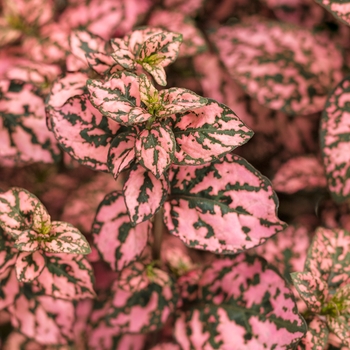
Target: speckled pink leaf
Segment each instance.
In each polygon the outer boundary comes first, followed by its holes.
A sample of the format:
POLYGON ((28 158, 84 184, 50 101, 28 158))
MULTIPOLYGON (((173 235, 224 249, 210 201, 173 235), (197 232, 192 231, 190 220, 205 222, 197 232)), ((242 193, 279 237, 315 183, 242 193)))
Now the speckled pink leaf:
POLYGON ((151 116, 141 105, 141 101, 139 89, 139 81, 137 76, 131 73, 123 72, 118 75, 113 75, 107 80, 103 82, 98 80, 88 80, 87 84, 90 94, 90 99, 93 105, 104 115, 124 125, 130 125, 147 121, 151 116))
POLYGON ((317 275, 325 281, 327 282, 330 293, 332 296, 340 286, 350 283, 350 265, 348 264, 350 257, 350 232, 342 229, 334 229, 318 228, 316 232, 309 250, 307 259, 305 265, 305 270, 317 275))
POLYGON ((63 253, 45 253, 45 267, 40 275, 33 284, 36 289, 40 291, 44 291, 45 295, 49 295, 55 298, 58 298, 70 300, 77 300, 96 297, 93 288, 93 282, 94 280, 92 267, 84 256, 80 255, 67 254, 63 253))
POLYGON ((326 322, 322 320, 316 316, 312 320, 308 325, 308 330, 305 336, 301 341, 301 348, 304 350, 324 350, 328 342, 328 338, 329 332, 326 322))
POLYGON ((308 309, 314 313, 320 313, 323 305, 327 300, 329 295, 328 292, 328 287, 326 281, 315 275, 310 272, 292 272, 291 276, 293 283, 297 290, 299 294, 304 301, 308 307, 308 309))
POLYGON ((175 123, 173 129, 177 145, 177 150, 174 163, 180 165, 188 164, 189 165, 197 165, 213 161, 223 156, 237 147, 245 143, 252 137, 253 133, 229 108, 210 99, 204 107, 191 110, 180 115, 174 116, 175 123))
POLYGON ((85 73, 77 72, 72 73, 68 73, 53 83, 49 97, 46 105, 50 108, 55 108, 62 107, 66 103, 69 98, 76 96, 82 95, 86 89, 85 85, 88 77, 85 73))
POLYGON ((2 228, 0 226, 0 274, 3 274, 9 268, 14 266, 17 256, 17 251, 14 247, 13 242, 4 232, 2 228))
POLYGON ((1 279, 0 288, 0 311, 6 308, 15 302, 16 298, 23 292, 20 289, 20 285, 18 280, 16 276, 16 272, 14 268, 10 268, 5 271, 0 273, 0 281, 1 279))
POLYGON ((113 138, 116 134, 120 127, 116 122, 103 116, 91 103, 86 95, 71 97, 62 108, 52 109, 48 109, 54 133, 61 146, 69 155, 80 163, 93 169, 103 171, 108 171, 107 161, 109 148, 113 138))
POLYGON ((172 32, 180 33, 182 36, 182 43, 180 47, 179 53, 179 57, 194 56, 199 53, 203 52, 207 50, 207 45, 204 37, 201 31, 198 29, 194 20, 179 11, 167 10, 163 10, 157 9, 152 12, 150 18, 147 25, 153 26, 160 27, 172 32))
POLYGON ((91 253, 91 249, 86 239, 79 230, 72 225, 68 223, 59 221, 53 221, 51 224, 50 232, 47 239, 44 238, 43 242, 41 244, 42 249, 47 252, 52 253, 59 253, 80 254, 85 255, 91 253))
POLYGON ((147 243, 148 238, 152 225, 150 221, 146 221, 135 226, 131 222, 125 205, 124 198, 121 192, 114 191, 106 196, 100 204, 92 227, 92 231, 94 235, 94 242, 99 252, 105 261, 110 265, 113 270, 121 270, 132 262, 140 257, 147 243))
POLYGON ((148 170, 158 179, 160 178, 171 165, 173 161, 176 143, 174 135, 170 126, 158 123, 157 124, 153 124, 151 129, 145 129, 138 134, 136 140, 135 145, 136 159, 142 166, 148 170))
POLYGON ((1 151, 0 158, 0 164, 4 161, 10 161, 12 166, 19 165, 29 164, 37 162, 46 163, 54 163, 60 159, 60 151, 52 133, 47 129, 45 115, 45 108, 44 99, 40 92, 34 85, 15 80, 2 80, 0 83, 0 144, 1 151))
POLYGON ((280 167, 274 177, 272 182, 275 190, 279 192, 291 194, 303 190, 311 191, 320 188, 324 188, 327 184, 322 165, 318 159, 314 156, 300 156, 292 158, 280 167))
POLYGON ((96 72, 101 75, 106 75, 110 73, 115 73, 115 72, 123 70, 122 67, 117 64, 116 63, 110 55, 104 53, 98 52, 93 52, 86 56, 86 58, 87 62, 90 67, 91 68, 96 72))
POLYGON ((135 143, 137 135, 137 129, 133 128, 125 132, 118 133, 112 142, 109 150, 108 157, 108 166, 110 171, 116 180, 122 171, 129 168, 135 158, 135 143))
POLYGON ((350 197, 350 106, 350 78, 348 77, 341 82, 332 92, 327 101, 321 120, 320 139, 323 158, 329 189, 334 199, 338 201, 343 201, 350 197))
POLYGON ((170 232, 181 239, 187 245, 194 248, 208 250, 218 253, 235 253, 262 244, 265 240, 284 228, 285 224, 277 218, 276 213, 278 202, 277 196, 272 189, 270 182, 245 160, 237 155, 226 155, 224 159, 211 165, 194 167, 190 166, 183 167, 173 166, 170 171, 171 189, 169 199, 165 204, 165 223, 170 232))
POLYGON ((205 268, 199 283, 199 300, 177 318, 175 326, 175 338, 182 350, 199 349, 283 349, 294 346, 306 332, 306 326, 303 319, 298 313, 293 295, 286 283, 275 271, 268 267, 265 261, 256 257, 241 254, 233 258, 227 258, 217 259, 205 268))
POLYGON ((212 43, 217 47, 220 57, 232 76, 245 90, 251 96, 257 99, 259 103, 270 108, 283 111, 290 114, 310 114, 322 110, 329 91, 341 78, 341 69, 343 62, 342 55, 338 48, 326 37, 322 37, 303 28, 284 23, 260 20, 255 19, 231 26, 222 27, 211 36, 212 43))
POLYGON ((123 269, 119 277, 114 283, 112 287, 112 297, 99 309, 92 314, 91 321, 94 328, 98 328, 102 327, 106 330, 105 321, 111 327, 110 332, 114 332, 114 335, 129 333, 145 333, 157 330, 164 325, 168 318, 174 311, 177 299, 177 293, 172 278, 167 274, 159 269, 151 267, 147 267, 140 263, 135 263, 130 267, 123 269))
POLYGON ((316 0, 316 2, 323 6, 335 16, 333 17, 335 17, 348 25, 350 25, 350 1, 348 0, 316 0))
POLYGON ((343 345, 348 348, 350 348, 350 320, 349 315, 343 316, 345 315, 340 315, 342 316, 334 317, 327 317, 327 324, 331 332, 333 332, 341 341, 342 345, 343 345))
POLYGON ((39 199, 28 191, 24 189, 16 187, 13 187, 6 192, 0 193, 0 225, 6 233, 17 239, 21 233, 27 229, 31 229, 34 223, 34 212, 38 206, 43 208, 41 209, 47 213, 39 199))
POLYGON ((23 293, 9 309, 11 316, 11 323, 15 330, 20 330, 20 332, 28 337, 33 339, 42 344, 65 344, 73 339, 74 307, 72 303, 68 301, 57 299, 47 296, 33 297, 27 293, 25 296, 23 293))
POLYGON ((17 258, 15 267, 16 271, 17 279, 21 282, 29 283, 34 281, 42 272, 45 267, 45 261, 44 257, 40 251, 33 252, 19 252, 17 258))
POLYGON ((33 252, 41 248, 38 237, 38 233, 32 230, 24 230, 15 241, 14 246, 14 247, 20 251, 27 252, 33 252))
POLYGON ((163 175, 158 179, 150 172, 140 165, 134 165, 129 174, 129 177, 125 183, 123 190, 124 192, 126 206, 131 220, 134 224, 143 222, 151 218, 160 208, 163 204, 168 193, 169 185, 167 176, 163 175))
POLYGON ((3 345, 3 350, 10 350, 14 349, 19 350, 45 350, 45 346, 40 344, 33 340, 16 331, 12 331, 8 336, 6 339, 5 343, 3 345))

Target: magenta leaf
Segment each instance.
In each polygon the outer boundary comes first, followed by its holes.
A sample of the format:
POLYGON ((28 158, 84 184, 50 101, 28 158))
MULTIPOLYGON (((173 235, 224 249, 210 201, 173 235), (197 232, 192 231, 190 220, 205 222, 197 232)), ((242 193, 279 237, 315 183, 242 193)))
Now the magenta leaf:
POLYGON ((0 193, 0 227, 8 234, 16 239, 20 236, 22 232, 32 228, 37 219, 34 214, 38 207, 41 207, 44 212, 48 215, 45 209, 39 199, 28 191, 21 188, 14 187, 6 192, 0 193))
POLYGON ((45 266, 40 275, 33 284, 39 291, 56 298, 71 300, 76 300, 96 297, 93 288, 94 277, 92 268, 87 260, 84 256, 80 255, 52 253, 45 253, 45 266))
POLYGON ((315 275, 310 272, 292 272, 291 276, 293 283, 297 290, 299 294, 306 304, 309 310, 315 313, 320 313, 323 305, 327 300, 328 296, 328 287, 326 281, 322 280, 319 276, 315 275))
POLYGON ((0 163, 8 161, 12 166, 29 164, 37 162, 46 163, 52 163, 57 162, 60 158, 60 151, 52 133, 48 129, 46 125, 44 100, 40 92, 34 85, 15 80, 3 80, 0 84, 0 146, 1 150, 0 163))
POLYGON ((106 329, 106 323, 109 327, 109 333, 114 332, 114 335, 129 333, 146 333, 157 330, 164 325, 170 315, 174 312, 177 300, 177 294, 175 286, 171 277, 161 270, 150 266, 146 266, 141 263, 135 263, 129 267, 123 269, 119 277, 114 283, 112 287, 112 297, 99 309, 91 317, 93 328, 106 329))
POLYGON ((187 311, 182 312, 176 320, 175 329, 175 338, 182 349, 283 349, 293 347, 306 332, 306 326, 303 319, 298 313, 292 292, 284 280, 260 258, 241 254, 232 258, 223 258, 215 260, 205 268, 199 282, 199 298, 197 302, 191 305, 187 311))
POLYGON ((218 253, 235 253, 262 244, 265 240, 284 228, 285 224, 277 218, 276 213, 278 202, 277 196, 272 189, 270 182, 245 160, 237 155, 226 155, 223 160, 206 166, 193 167, 189 166, 183 167, 174 166, 170 169, 171 189, 169 199, 165 204, 165 223, 170 232, 181 239, 186 245, 198 249, 208 250, 218 253))
POLYGON ((162 176, 172 163, 173 161, 176 143, 174 135, 171 127, 165 124, 155 123, 150 130, 145 129, 138 134, 135 143, 136 159, 142 166, 148 170, 158 179, 162 176))
POLYGON ((129 174, 129 178, 125 183, 123 190, 124 191, 125 203, 132 223, 137 224, 150 219, 161 207, 166 199, 168 193, 169 187, 167 176, 163 175, 158 179, 150 172, 140 165, 137 164, 133 166, 129 174))
POLYGON ((316 0, 316 2, 323 6, 336 18, 348 25, 350 25, 350 10, 349 6, 350 2, 347 0, 316 0))
POLYGON ((339 202, 350 198, 350 178, 349 174, 350 170, 350 154, 349 150, 350 144, 350 125, 348 116, 350 112, 349 104, 350 100, 349 96, 350 90, 350 80, 348 76, 332 92, 327 101, 321 120, 320 139, 323 158, 329 189, 334 199, 339 202))
POLYGON ((340 51, 330 39, 314 34, 306 29, 285 23, 260 20, 255 19, 240 23, 233 26, 220 27, 211 37, 212 43, 217 47, 221 59, 231 75, 244 89, 250 96, 256 99, 262 105, 291 114, 301 114, 306 115, 322 110, 329 91, 341 78, 342 56, 340 51))
POLYGON ((310 191, 326 187, 327 184, 322 165, 318 159, 312 155, 310 156, 300 156, 292 158, 280 167, 274 177, 273 182, 274 189, 279 192, 291 194, 302 190, 306 190, 310 191))
POLYGON ((96 216, 92 227, 92 231, 94 235, 94 242, 104 261, 108 262, 113 270, 121 270, 132 262, 140 257, 147 243, 148 237, 152 227, 152 223, 148 221, 143 222, 135 226, 131 222, 125 205, 123 193, 115 191, 106 196, 100 204, 97 210, 96 216))
POLYGON ((73 339, 74 305, 68 301, 53 298, 49 296, 43 296, 35 297, 28 292, 16 299, 15 303, 8 308, 11 315, 11 322, 14 328, 18 330, 23 334, 30 338, 34 339, 41 344, 66 344, 73 339))
POLYGON ((147 121, 151 116, 141 105, 141 99, 139 89, 139 80, 137 76, 131 73, 123 72, 118 75, 115 74, 109 77, 109 79, 103 82, 98 80, 88 80, 87 84, 90 94, 90 99, 93 105, 104 115, 124 125, 130 125, 147 121))
POLYGON ((53 109, 48 109, 51 120, 54 133, 61 147, 72 157, 84 165, 96 170, 104 171, 108 171, 107 161, 109 148, 113 138, 119 129, 120 125, 102 115, 91 103, 86 95, 71 97, 61 108, 53 109))
POLYGON ((19 252, 17 257, 16 264, 16 271, 17 279, 21 282, 29 283, 37 279, 42 272, 45 267, 45 258, 39 250, 34 252, 19 252))
POLYGON ((137 129, 133 127, 128 129, 130 130, 124 132, 118 133, 113 140, 110 147, 108 155, 108 166, 110 171, 116 180, 122 171, 129 168, 135 158, 135 143, 137 135, 137 129))
POLYGON ((239 146, 245 143, 252 137, 253 133, 235 114, 234 112, 224 105, 220 104, 213 100, 208 100, 208 103, 203 107, 188 111, 175 117, 175 123, 173 129, 177 145, 176 157, 174 163, 180 165, 197 165, 210 162, 222 157, 227 153, 239 146))

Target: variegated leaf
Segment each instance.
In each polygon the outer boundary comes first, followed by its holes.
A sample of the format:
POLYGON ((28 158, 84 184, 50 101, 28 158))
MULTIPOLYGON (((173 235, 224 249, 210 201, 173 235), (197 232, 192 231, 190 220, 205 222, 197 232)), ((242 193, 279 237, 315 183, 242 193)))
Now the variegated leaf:
POLYGON ((274 177, 272 182, 275 190, 279 192, 291 194, 302 190, 306 190, 310 191, 325 187, 327 183, 322 165, 316 157, 308 155, 309 156, 300 156, 292 158, 280 167, 274 177))
POLYGON ((47 106, 50 108, 57 108, 61 107, 66 103, 69 98, 76 96, 80 96, 86 92, 86 87, 85 85, 88 78, 87 74, 79 72, 75 72, 73 73, 68 73, 53 83, 49 97, 47 101, 47 106))
MULTIPOLYGON (((43 207, 43 206, 39 199, 28 191, 24 189, 16 187, 13 187, 6 192, 0 193, 0 227, 8 234, 17 239, 22 232, 28 229, 31 229, 34 223, 34 212, 37 207, 43 207)), ((45 208, 41 208, 45 211, 45 208)))
POLYGON ((91 68, 96 72, 101 75, 113 74, 114 73, 123 70, 123 67, 119 66, 113 59, 110 55, 99 52, 93 52, 86 56, 86 58, 87 62, 90 67, 91 68))
POLYGON ((173 129, 177 145, 177 150, 174 163, 180 165, 198 165, 216 160, 237 147, 247 142, 253 136, 253 132, 236 116, 234 112, 224 105, 210 99, 204 107, 189 111, 174 117, 175 123, 173 129))
POLYGON ((328 339, 329 331, 326 322, 320 319, 319 317, 315 316, 309 324, 308 326, 308 330, 305 336, 301 341, 301 349, 306 350, 324 350, 328 343, 328 339))
POLYGON ((170 169, 171 191, 168 200, 165 204, 165 223, 171 233, 178 237, 187 245, 194 248, 212 251, 218 253, 228 253, 232 254, 262 244, 265 240, 284 228, 285 224, 277 218, 276 213, 278 202, 277 196, 272 189, 270 182, 245 160, 237 155, 226 155, 224 159, 206 166, 195 167, 191 166, 182 167, 174 166, 170 169))
POLYGON ((137 135, 135 145, 136 159, 142 166, 148 170, 158 179, 160 179, 173 162, 176 143, 172 129, 169 125, 157 123, 152 125, 152 129, 144 129, 137 135))
POLYGON ((43 292, 45 295, 49 295, 56 298, 71 300, 78 300, 88 298, 94 298, 95 294, 93 287, 94 277, 92 267, 84 256, 80 255, 67 254, 63 253, 45 253, 45 267, 40 275, 33 283, 33 287, 37 291, 43 292))
POLYGON ((16 266, 16 271, 17 279, 21 282, 27 283, 32 282, 39 277, 45 267, 45 258, 39 250, 34 252, 19 252, 17 258, 15 268, 16 266))
POLYGON ((34 85, 20 81, 14 80, 2 80, 0 83, 0 146, 1 150, 0 163, 6 166, 12 166, 28 164, 40 162, 43 163, 52 163, 57 162, 60 158, 60 151, 52 133, 48 129, 46 124, 44 99, 40 92, 34 85))
POLYGON ((141 106, 141 99, 139 89, 139 81, 137 76, 131 73, 123 72, 118 75, 114 74, 107 80, 103 82, 98 80, 88 80, 87 84, 90 94, 90 99, 93 105, 104 115, 124 125, 130 125, 147 121, 152 116, 141 106))
POLYGON ((109 148, 113 138, 121 126, 114 121, 103 116, 91 103, 86 95, 81 95, 69 99, 61 108, 48 110, 51 118, 53 131, 61 147, 72 157, 84 165, 96 170, 104 171, 108 171, 107 161, 109 148))
POLYGON ((96 216, 92 227, 92 231, 94 235, 94 242, 98 251, 106 262, 110 265, 113 270, 121 270, 132 262, 140 257, 147 243, 148 236, 153 226, 150 221, 143 222, 135 226, 131 222, 125 205, 123 193, 115 191, 106 196, 99 206, 97 210, 96 216))
POLYGON ((16 258, 17 256, 17 252, 14 248, 13 242, 10 238, 6 236, 2 228, 0 226, 0 274, 2 274, 11 267, 15 265, 16 258))
POLYGON ((38 237, 38 233, 32 230, 24 230, 15 241, 14 246, 14 247, 20 251, 27 252, 33 252, 39 250, 41 247, 38 237))
POLYGON ((41 244, 42 249, 47 252, 52 253, 59 253, 80 254, 85 255, 91 253, 91 249, 86 239, 79 230, 72 225, 68 223, 59 221, 52 221, 51 227, 48 240, 44 238, 41 244))
POLYGON ((137 224, 150 219, 161 207, 166 199, 168 193, 169 187, 168 179, 166 174, 157 179, 151 172, 146 170, 145 168, 138 164, 133 166, 129 174, 129 177, 125 183, 123 190, 125 199, 125 203, 132 223, 137 224))
POLYGON ((316 2, 323 6, 335 16, 333 17, 335 17, 348 25, 350 25, 350 1, 348 0, 316 0, 316 2))
MULTIPOLYGON (((182 36, 182 43, 179 50, 179 57, 185 57, 194 56, 198 54, 207 50, 207 44, 202 32, 196 25, 195 21, 192 18, 181 12, 173 9, 171 10, 155 9, 151 14, 148 21, 148 25, 153 26, 160 27, 172 32, 180 33, 182 36)), ((188 3, 186 1, 186 6, 188 3)))
POLYGON ((147 267, 141 263, 135 263, 129 267, 123 269, 119 277, 114 283, 112 287, 112 298, 105 303, 101 308, 91 315, 91 321, 94 328, 101 328, 106 329, 105 323, 112 327, 108 332, 117 335, 128 333, 146 333, 157 330, 164 325, 170 315, 174 312, 177 300, 177 293, 172 278, 162 270, 149 266, 147 267))
POLYGON ((45 346, 40 344, 33 340, 16 331, 12 331, 6 339, 5 343, 3 345, 3 350, 9 350, 13 349, 20 350, 45 350, 45 346))
POLYGON ((18 297, 22 292, 20 289, 20 284, 16 276, 16 272, 14 268, 10 268, 5 271, 0 273, 0 310, 2 310, 13 304, 18 297))
POLYGON ((127 131, 118 133, 113 140, 110 147, 108 155, 108 166, 110 171, 116 180, 122 171, 129 168, 135 158, 135 145, 137 134, 137 129, 133 128, 129 128, 127 131))
MULTIPOLYGON (((134 71, 136 67, 135 55, 126 48, 120 47, 117 50, 111 54, 111 56, 116 63, 122 67, 127 70, 134 71)), ((117 44, 120 39, 117 38, 113 43, 117 45, 117 44)), ((115 45, 114 48, 116 48, 115 45)))
POLYGON ((66 344, 73 340, 74 307, 71 302, 54 298, 47 296, 36 297, 27 292, 16 299, 15 303, 8 308, 11 315, 11 322, 14 329, 19 331, 26 336, 42 344, 66 344))
POLYGON ((177 318, 175 326, 175 337, 182 350, 197 349, 284 349, 294 346, 306 332, 306 326, 303 319, 298 313, 292 292, 284 280, 260 258, 241 254, 231 258, 223 258, 215 260, 205 268, 199 283, 199 300, 177 318))
POLYGON ((322 110, 329 91, 342 77, 341 70, 343 62, 342 54, 335 44, 326 37, 314 34, 303 28, 284 23, 254 19, 231 26, 224 26, 211 36, 211 42, 217 47, 221 59, 233 78, 243 87, 246 92, 264 106, 291 114, 301 114, 306 115, 322 110))
POLYGON ((343 201, 350 197, 350 123, 349 119, 350 113, 350 78, 347 77, 333 90, 328 99, 321 120, 320 139, 323 158, 329 189, 334 199, 338 201, 343 201))
POLYGON ((316 313, 320 313, 323 305, 327 300, 329 296, 328 287, 326 281, 315 275, 310 272, 292 272, 291 275, 293 283, 297 290, 299 294, 306 304, 311 312, 316 313))
POLYGON ((316 232, 309 250, 307 259, 305 265, 305 270, 319 276, 325 281, 327 281, 328 287, 331 295, 333 295, 338 288, 345 284, 350 284, 350 266, 348 263, 350 260, 350 232, 340 229, 334 229, 318 228, 316 232))
POLYGON ((151 348, 150 350, 181 350, 181 349, 178 344, 171 343, 167 342, 169 343, 161 343, 151 348))
POLYGON ((327 324, 331 332, 332 332, 339 338, 341 342, 345 347, 350 348, 350 318, 349 314, 345 316, 343 315, 336 317, 332 317, 328 316, 327 319, 327 324))

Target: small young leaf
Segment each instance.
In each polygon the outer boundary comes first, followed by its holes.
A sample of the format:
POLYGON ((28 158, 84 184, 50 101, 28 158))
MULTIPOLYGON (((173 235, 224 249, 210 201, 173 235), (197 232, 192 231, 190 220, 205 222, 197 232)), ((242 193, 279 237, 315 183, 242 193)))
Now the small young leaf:
POLYGON ((142 166, 148 170, 158 179, 162 176, 172 163, 174 156, 175 148, 176 144, 174 135, 171 127, 165 124, 155 123, 150 130, 145 129, 138 134, 135 143, 136 159, 142 166))
POLYGON ((328 98, 324 111, 322 115, 320 133, 320 139, 323 158, 329 189, 334 199, 340 202, 350 198, 350 134, 350 125, 348 116, 350 112, 350 78, 348 77, 337 85, 328 98))
POLYGON ((263 176, 244 159, 236 155, 226 155, 224 159, 206 166, 193 167, 189 166, 184 167, 174 166, 170 169, 171 189, 169 199, 165 204, 165 223, 171 233, 178 237, 187 245, 194 248, 208 250, 218 253, 228 253, 232 254, 262 244, 265 240, 284 228, 285 224, 278 219, 276 215, 278 200, 268 180, 263 176))
POLYGON ((151 231, 152 225, 150 221, 146 221, 134 226, 131 222, 125 205, 124 198, 121 192, 114 191, 106 196, 99 206, 96 215, 92 228, 92 232, 94 236, 94 242, 98 251, 106 262, 110 265, 113 270, 121 270, 135 260, 140 257, 147 243, 149 232, 151 231))
POLYGON ((165 174, 158 179, 150 172, 140 165, 138 164, 133 166, 130 172, 128 180, 126 181, 123 189, 124 193, 126 206, 132 223, 137 224, 149 219, 160 209, 164 202, 168 193, 169 185, 168 180, 165 174))

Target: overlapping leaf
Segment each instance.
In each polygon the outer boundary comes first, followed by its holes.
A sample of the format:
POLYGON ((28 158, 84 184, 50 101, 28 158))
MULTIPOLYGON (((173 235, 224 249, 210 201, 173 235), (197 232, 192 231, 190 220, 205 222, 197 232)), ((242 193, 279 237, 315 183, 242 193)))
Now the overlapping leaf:
POLYGON ((279 22, 250 20, 230 27, 222 27, 211 36, 211 40, 218 49, 220 57, 233 78, 240 84, 249 95, 258 100, 260 104, 276 110, 280 110, 290 114, 310 114, 322 110, 328 93, 335 83, 341 79, 342 56, 340 51, 330 40, 325 37, 318 36, 309 31, 299 27, 279 22))
POLYGON ((167 193, 168 195, 169 185, 167 175, 162 175, 158 180, 155 176, 140 165, 136 164, 132 168, 129 174, 129 177, 123 188, 126 206, 132 223, 137 224, 150 219, 161 207, 166 199, 167 193))
POLYGON ((147 243, 149 233, 152 227, 151 221, 147 221, 134 226, 131 222, 125 205, 124 198, 121 192, 115 191, 106 196, 100 204, 92 227, 92 231, 94 235, 94 242, 104 261, 108 262, 113 270, 121 270, 135 260, 140 257, 147 243))
POLYGON ((61 108, 53 109, 48 110, 51 120, 53 131, 61 147, 72 157, 77 160, 82 164, 96 170, 104 171, 108 171, 107 161, 109 148, 113 138, 119 129, 120 125, 102 115, 98 110, 94 108, 86 95, 71 97, 61 108))
POLYGON ((273 182, 274 189, 279 192, 291 194, 301 190, 314 190, 325 187, 327 183, 322 165, 316 157, 312 156, 300 156, 291 159, 280 167, 274 177, 273 182))
POLYGON ((329 331, 326 323, 317 316, 308 324, 308 330, 305 336, 301 341, 301 343, 298 347, 298 350, 306 350, 310 349, 315 350, 321 350, 325 349, 328 343, 328 339, 329 331))
POLYGON ((91 319, 93 328, 103 330, 109 329, 108 333, 116 335, 128 333, 146 333, 157 330, 164 325, 168 318, 174 311, 177 300, 177 294, 172 279, 165 272, 158 269, 150 267, 146 268, 142 263, 135 263, 131 266, 123 269, 119 277, 114 283, 112 287, 112 298, 106 302, 103 307, 92 314, 91 319))
POLYGON ((210 162, 220 158, 235 148, 245 143, 252 137, 253 133, 235 114, 235 113, 226 106, 209 99, 205 106, 184 113, 173 118, 175 122, 173 129, 177 146, 176 157, 174 163, 181 165, 196 165, 210 162))
POLYGON ((60 152, 57 143, 52 134, 46 127, 45 116, 45 107, 43 99, 38 89, 33 86, 32 84, 14 80, 1 80, 0 85, 0 140, 1 153, 0 162, 4 165, 11 166, 35 163, 35 162, 48 163, 52 163, 57 162, 60 158, 60 152))
POLYGON ((350 111, 350 78, 348 77, 341 82, 333 91, 327 101, 322 117, 321 122, 320 137, 323 160, 328 181, 329 189, 334 199, 338 201, 343 201, 350 197, 350 123, 349 119, 350 111))
POLYGON ((187 245, 194 248, 208 250, 218 253, 235 253, 253 247, 262 243, 268 238, 284 228, 284 223, 279 220, 276 215, 278 200, 268 180, 242 158, 238 156, 226 155, 224 159, 211 165, 194 167, 189 166, 183 167, 175 166, 171 168, 170 175, 171 182, 170 186, 171 192, 168 200, 165 204, 165 223, 171 233, 177 236, 187 245))
POLYGON ((335 16, 333 17, 335 17, 348 25, 350 25, 350 1, 346 0, 316 0, 316 2, 323 6, 335 16))
POLYGON ((199 300, 186 311, 181 313, 175 323, 175 338, 183 350, 196 349, 281 349, 291 347, 297 343, 307 330, 303 319, 298 313, 292 292, 283 279, 262 260, 256 257, 241 254, 233 258, 224 258, 216 260, 206 267, 199 282, 199 300))

